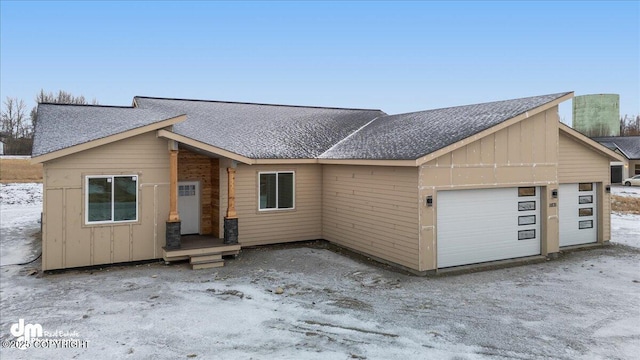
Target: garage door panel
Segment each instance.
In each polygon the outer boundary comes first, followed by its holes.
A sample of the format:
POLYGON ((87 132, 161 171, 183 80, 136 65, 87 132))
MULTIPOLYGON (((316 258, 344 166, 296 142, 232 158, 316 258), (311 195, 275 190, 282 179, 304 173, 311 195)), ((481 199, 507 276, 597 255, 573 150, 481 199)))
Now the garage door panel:
POLYGON ((560 226, 559 233, 560 238, 559 241, 561 247, 593 243, 597 243, 597 207, 596 184, 592 183, 572 184, 562 184, 559 186, 558 201, 560 226))
POLYGON ((437 244, 438 264, 439 268, 528 256, 540 254, 540 241, 539 188, 536 188, 536 196, 518 197, 518 188, 502 188, 500 189, 491 189, 440 191, 437 196, 437 228, 438 235, 437 244), (526 240, 518 240, 518 233, 522 230, 535 230, 535 238, 526 240), (531 201, 535 203, 535 209, 523 211, 518 211, 518 201, 531 201), (518 216, 535 216, 535 223, 523 225, 518 225, 518 216))
POLYGON ((463 251, 449 251, 439 254, 439 268, 456 266, 508 259, 537 255, 540 254, 539 238, 534 240, 528 240, 516 248, 513 247, 511 243, 507 244, 494 243, 468 247, 463 251))

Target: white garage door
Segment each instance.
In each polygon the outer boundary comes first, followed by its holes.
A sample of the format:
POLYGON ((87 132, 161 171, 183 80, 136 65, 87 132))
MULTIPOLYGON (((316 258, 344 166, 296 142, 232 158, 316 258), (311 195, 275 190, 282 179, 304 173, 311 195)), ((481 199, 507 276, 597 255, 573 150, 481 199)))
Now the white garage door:
POLYGON ((437 261, 440 268, 536 255, 540 254, 540 189, 536 187, 522 187, 518 188, 485 189, 471 190, 441 191, 437 192, 437 261))
POLYGON ((558 198, 560 230, 559 228, 560 246, 567 246, 584 244, 597 242, 597 205, 595 187, 595 183, 581 183, 577 184, 560 184, 558 198))

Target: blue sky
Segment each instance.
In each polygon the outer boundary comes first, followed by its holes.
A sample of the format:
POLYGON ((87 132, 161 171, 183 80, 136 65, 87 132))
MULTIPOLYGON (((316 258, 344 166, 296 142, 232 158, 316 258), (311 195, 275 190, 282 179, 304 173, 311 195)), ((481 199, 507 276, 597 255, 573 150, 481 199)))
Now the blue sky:
MULTIPOLYGON (((134 95, 344 107, 379 108, 390 114, 574 90, 577 95, 600 93, 620 93, 621 114, 640 114, 640 6, 638 1, 498 2, 207 2, 21 2, 1 0, 0 93, 3 100, 8 96, 24 99, 31 108, 36 92, 64 90, 110 105, 130 105, 134 95)), ((570 103, 561 107, 561 117, 570 117, 570 103)))

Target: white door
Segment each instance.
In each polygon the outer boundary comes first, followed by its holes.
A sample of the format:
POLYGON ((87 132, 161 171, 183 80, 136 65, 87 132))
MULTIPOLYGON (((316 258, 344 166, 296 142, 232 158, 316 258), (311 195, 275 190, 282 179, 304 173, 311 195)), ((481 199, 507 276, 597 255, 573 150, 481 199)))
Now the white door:
POLYGON ((483 189, 444 191, 438 191, 436 200, 437 222, 437 267, 441 268, 536 255, 540 255, 540 189, 536 187, 515 188, 483 189))
POLYGON ((181 234, 198 234, 200 231, 200 199, 199 182, 195 181, 178 182, 178 209, 181 221, 181 234))
POLYGON ((597 210, 596 183, 575 183, 573 184, 561 184, 559 187, 558 199, 559 215, 559 221, 560 225, 559 230, 559 242, 560 246, 567 246, 593 243, 597 242, 597 210))

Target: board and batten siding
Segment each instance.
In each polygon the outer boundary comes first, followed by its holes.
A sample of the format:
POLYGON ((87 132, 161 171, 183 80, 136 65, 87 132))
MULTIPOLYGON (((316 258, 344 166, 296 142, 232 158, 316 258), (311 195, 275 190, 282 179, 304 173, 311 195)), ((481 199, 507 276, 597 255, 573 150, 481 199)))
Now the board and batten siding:
POLYGON ((44 163, 44 177, 43 232, 42 237, 43 249, 42 268, 46 270, 153 259, 161 257, 161 248, 165 243, 165 223, 169 210, 169 161, 167 141, 156 137, 154 131, 70 155, 44 163), (138 221, 132 223, 84 225, 85 213, 85 179, 86 175, 138 175, 138 221))
MULTIPOLYGON (((541 186, 541 216, 545 221, 541 247, 543 255, 559 251, 557 207, 548 205, 556 200, 551 197, 551 190, 557 188, 558 134, 558 122, 557 107, 553 107, 467 144, 424 164, 420 167, 419 182, 421 204, 420 209, 420 272, 437 269, 437 224, 438 192, 452 190, 513 187, 524 186, 541 186), (432 196, 434 206, 430 207, 424 205, 427 196, 432 196)), ((460 211, 483 211, 482 204, 470 203, 468 208, 461 208, 460 211)))
MULTIPOLYGON (((322 239, 321 217, 322 199, 322 166, 315 164, 268 165, 251 165, 239 164, 236 169, 235 183, 236 201, 236 208, 238 219, 238 241, 244 247, 298 241, 322 239), (259 211, 259 172, 268 172, 271 171, 293 171, 295 175, 295 208, 290 210, 281 210, 259 211)), ((227 207, 227 167, 231 165, 229 160, 222 158, 220 162, 221 204, 222 221, 227 207)))
POLYGON ((605 156, 572 139, 566 134, 560 133, 559 140, 559 154, 558 177, 559 183, 563 184, 576 183, 586 183, 590 182, 597 183, 598 221, 598 242, 610 241, 610 221, 611 203, 610 194, 605 192, 605 187, 610 184, 610 160, 605 156))
POLYGON ((413 269, 418 269, 418 169, 413 167, 325 165, 323 169, 322 224, 323 239, 360 252, 413 269))

